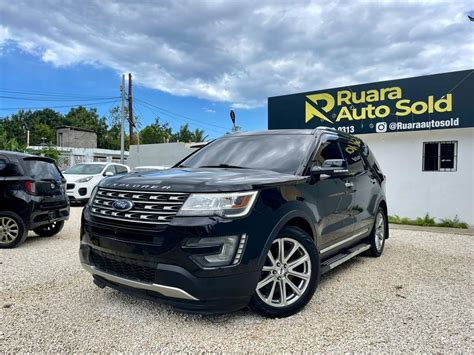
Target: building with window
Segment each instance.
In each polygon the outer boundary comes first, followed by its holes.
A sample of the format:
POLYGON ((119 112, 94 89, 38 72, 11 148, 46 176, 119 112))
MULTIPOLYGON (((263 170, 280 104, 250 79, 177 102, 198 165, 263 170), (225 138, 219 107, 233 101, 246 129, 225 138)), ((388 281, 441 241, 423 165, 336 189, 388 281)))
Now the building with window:
POLYGON ((356 135, 364 140, 374 153, 383 172, 387 176, 386 189, 390 215, 413 218, 429 215, 438 219, 456 217, 472 226, 474 222, 474 69, 456 72, 365 84, 268 98, 268 129, 329 127, 356 135))

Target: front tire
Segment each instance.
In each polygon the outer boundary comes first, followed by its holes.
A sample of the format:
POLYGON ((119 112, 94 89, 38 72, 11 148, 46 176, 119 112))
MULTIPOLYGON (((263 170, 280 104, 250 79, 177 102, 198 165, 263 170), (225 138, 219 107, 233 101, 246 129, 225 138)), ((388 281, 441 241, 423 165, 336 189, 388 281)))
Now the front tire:
POLYGON ((64 225, 64 221, 58 221, 45 225, 43 225, 32 230, 38 235, 44 237, 48 237, 53 236, 60 232, 63 229, 64 225))
POLYGON ((20 216, 15 213, 6 211, 4 212, 0 212, 0 248, 12 248, 17 246, 24 242, 27 237, 28 231, 23 220, 20 216))
POLYGON ((262 275, 249 304, 250 309, 263 316, 273 318, 279 318, 291 316, 303 308, 311 299, 318 285, 320 276, 320 268, 319 255, 313 239, 305 232, 298 227, 288 226, 283 228, 273 241, 266 258, 262 271, 262 275))

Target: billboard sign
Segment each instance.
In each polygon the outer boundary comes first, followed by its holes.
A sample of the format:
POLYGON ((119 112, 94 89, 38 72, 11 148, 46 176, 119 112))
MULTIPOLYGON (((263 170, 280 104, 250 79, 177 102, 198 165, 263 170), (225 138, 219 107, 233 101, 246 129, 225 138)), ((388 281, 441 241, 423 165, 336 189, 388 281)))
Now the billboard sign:
POLYGON ((436 129, 474 127, 474 70, 462 71, 357 85, 317 91, 268 98, 268 129, 302 128, 311 129, 320 126, 332 127, 345 132, 355 134, 397 132, 436 129))

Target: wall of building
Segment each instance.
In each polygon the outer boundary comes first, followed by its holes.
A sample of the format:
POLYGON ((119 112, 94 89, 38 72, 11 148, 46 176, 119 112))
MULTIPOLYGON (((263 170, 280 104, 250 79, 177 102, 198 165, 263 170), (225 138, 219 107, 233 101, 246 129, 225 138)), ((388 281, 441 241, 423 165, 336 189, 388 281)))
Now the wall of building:
POLYGON ((359 135, 370 147, 379 162, 384 173, 387 177, 387 196, 390 215, 398 215, 402 217, 422 217, 427 213, 436 218, 454 218, 456 214, 459 219, 474 226, 474 128, 465 128, 463 129, 455 129, 394 133, 368 134, 359 135), (423 157, 423 142, 452 141, 458 141, 457 172, 422 171, 423 157))
POLYGON ((138 166, 172 166, 195 150, 197 148, 190 148, 197 143, 185 143, 180 142, 176 143, 149 144, 143 145, 132 145, 129 150, 128 165, 132 168, 138 166))
MULTIPOLYGON (((97 162, 109 162, 120 163, 121 152, 118 150, 114 150, 95 148, 78 148, 58 147, 54 147, 60 152, 60 156, 57 165, 63 170, 80 163, 97 162)), ((30 146, 27 148, 34 150, 43 150, 44 146, 30 146)), ((124 164, 127 164, 128 152, 124 151, 124 164)))
POLYGON ((57 141, 58 145, 63 147, 84 148, 97 148, 97 137, 96 133, 78 129, 64 128, 59 128, 56 133, 57 135, 57 141))

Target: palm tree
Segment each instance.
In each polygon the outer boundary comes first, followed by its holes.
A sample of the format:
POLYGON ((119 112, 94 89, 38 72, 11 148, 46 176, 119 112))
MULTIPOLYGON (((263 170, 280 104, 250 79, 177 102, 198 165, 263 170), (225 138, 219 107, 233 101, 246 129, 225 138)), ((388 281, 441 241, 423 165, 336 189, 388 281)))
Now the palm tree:
POLYGON ((197 143, 199 142, 203 142, 207 138, 207 134, 205 137, 204 133, 205 134, 204 130, 196 129, 192 133, 192 141, 197 143))

